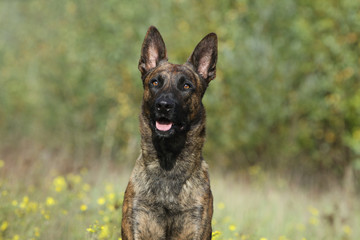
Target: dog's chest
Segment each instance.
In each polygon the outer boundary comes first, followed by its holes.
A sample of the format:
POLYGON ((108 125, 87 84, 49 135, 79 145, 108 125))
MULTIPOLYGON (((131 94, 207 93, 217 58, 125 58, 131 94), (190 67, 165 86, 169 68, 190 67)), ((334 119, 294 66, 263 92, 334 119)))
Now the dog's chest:
POLYGON ((195 200, 195 196, 197 194, 193 186, 194 178, 186 175, 186 173, 179 171, 171 171, 167 172, 162 170, 154 170, 146 173, 146 183, 143 187, 142 192, 142 197, 146 199, 150 202, 155 203, 164 207, 170 210, 181 211, 188 206, 193 204, 195 200))

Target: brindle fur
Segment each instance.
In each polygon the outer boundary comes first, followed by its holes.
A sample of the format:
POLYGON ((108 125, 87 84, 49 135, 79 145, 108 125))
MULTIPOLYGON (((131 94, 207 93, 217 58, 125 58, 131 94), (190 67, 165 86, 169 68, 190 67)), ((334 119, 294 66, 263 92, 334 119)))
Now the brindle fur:
POLYGON ((139 69, 142 75, 144 90, 142 109, 140 116, 141 148, 141 155, 137 160, 131 176, 124 196, 122 226, 122 240, 159 240, 182 239, 206 240, 211 239, 212 230, 211 223, 213 208, 213 199, 210 187, 208 168, 202 156, 202 149, 205 139, 205 110, 201 100, 210 81, 215 78, 217 55, 217 39, 216 34, 210 33, 199 43, 186 63, 181 65, 168 63, 164 41, 156 28, 151 26, 146 34, 142 48, 139 69), (177 124, 167 133, 158 131, 155 126, 156 116, 160 114, 156 109, 156 102, 162 100, 174 102, 171 116, 165 115, 177 124), (181 87, 188 82, 191 86, 191 90, 185 90, 181 87), (154 79, 161 84, 156 87, 151 85, 154 79))

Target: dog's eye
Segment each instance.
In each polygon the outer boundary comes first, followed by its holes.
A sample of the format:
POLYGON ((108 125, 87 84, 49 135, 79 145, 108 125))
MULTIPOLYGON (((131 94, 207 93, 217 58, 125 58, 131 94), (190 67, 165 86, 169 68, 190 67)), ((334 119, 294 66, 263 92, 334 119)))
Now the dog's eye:
POLYGON ((159 85, 159 81, 155 80, 154 79, 151 83, 152 86, 158 86, 159 85))
POLYGON ((188 84, 184 84, 183 89, 187 90, 191 88, 192 87, 188 84))

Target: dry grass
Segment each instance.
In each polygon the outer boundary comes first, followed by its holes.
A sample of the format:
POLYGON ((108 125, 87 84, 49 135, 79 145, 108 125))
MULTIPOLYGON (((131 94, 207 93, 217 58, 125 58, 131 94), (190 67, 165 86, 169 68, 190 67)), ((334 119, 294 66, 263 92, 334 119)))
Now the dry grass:
MULTIPOLYGON (((129 168, 123 168, 117 165, 91 164, 64 164, 64 159, 56 159, 44 154, 33 158, 1 159, 0 166, 0 239, 120 239, 121 204, 124 190, 130 173, 129 168)), ((321 191, 302 187, 296 184, 290 183, 288 179, 266 173, 258 167, 253 167, 238 176, 231 174, 221 174, 213 170, 211 176, 213 193, 215 198, 213 227, 214 235, 213 239, 254 239, 258 240, 313 239, 360 239, 360 205, 355 196, 349 193, 345 193, 341 188, 335 187, 330 191, 321 191)))

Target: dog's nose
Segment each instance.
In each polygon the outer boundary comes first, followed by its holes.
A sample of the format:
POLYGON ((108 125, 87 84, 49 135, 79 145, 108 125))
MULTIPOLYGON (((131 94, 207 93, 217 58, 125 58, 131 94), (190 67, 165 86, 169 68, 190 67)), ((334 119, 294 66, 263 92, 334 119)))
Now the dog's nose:
POLYGON ((163 113, 170 112, 173 108, 174 110, 175 104, 173 101, 168 100, 159 100, 161 101, 157 101, 155 106, 157 111, 163 113))

